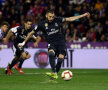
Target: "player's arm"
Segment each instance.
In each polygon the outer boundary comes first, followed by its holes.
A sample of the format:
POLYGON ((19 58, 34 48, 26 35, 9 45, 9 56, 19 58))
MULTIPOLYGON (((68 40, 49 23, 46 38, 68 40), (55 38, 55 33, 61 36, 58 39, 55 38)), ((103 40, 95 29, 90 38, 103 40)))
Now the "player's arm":
POLYGON ((38 36, 33 35, 31 38, 36 41, 37 37, 38 36))
POLYGON ((33 29, 27 36, 25 40, 23 42, 18 44, 19 48, 20 47, 24 46, 27 41, 33 36, 34 33, 35 35, 35 31, 33 29))
POLYGON ((4 45, 5 44, 7 44, 11 36, 12 38, 13 35, 12 30, 9 30, 9 31, 6 36, 7 37, 3 38, 4 45))
POLYGON ((2 49, 0 45, 0 51, 2 49))
POLYGON ((90 13, 86 12, 88 13, 81 14, 83 15, 76 16, 65 18, 65 21, 74 21, 81 18, 86 17, 90 18, 88 17, 90 17, 90 13))
POLYGON ((36 41, 34 44, 34 47, 37 47, 39 42, 41 41, 41 37, 39 36, 37 36, 36 41))

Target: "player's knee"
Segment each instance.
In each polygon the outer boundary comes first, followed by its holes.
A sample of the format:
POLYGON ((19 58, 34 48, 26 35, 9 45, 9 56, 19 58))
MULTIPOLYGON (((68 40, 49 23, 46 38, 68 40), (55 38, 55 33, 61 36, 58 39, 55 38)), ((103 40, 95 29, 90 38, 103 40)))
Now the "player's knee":
POLYGON ((61 64, 64 60, 64 58, 58 58, 58 62, 61 62, 61 64))
POLYGON ((63 58, 64 60, 64 55, 60 54, 59 54, 58 58, 63 58))
POLYGON ((26 59, 26 54, 23 54, 21 55, 22 59, 26 59))
POLYGON ((29 53, 26 57, 26 59, 29 59, 31 56, 29 53))
POLYGON ((22 60, 23 58, 25 61, 26 57, 27 56, 22 56, 22 60))
POLYGON ((50 51, 49 53, 48 51, 49 57, 54 57, 55 55, 56 54, 52 51, 50 51))

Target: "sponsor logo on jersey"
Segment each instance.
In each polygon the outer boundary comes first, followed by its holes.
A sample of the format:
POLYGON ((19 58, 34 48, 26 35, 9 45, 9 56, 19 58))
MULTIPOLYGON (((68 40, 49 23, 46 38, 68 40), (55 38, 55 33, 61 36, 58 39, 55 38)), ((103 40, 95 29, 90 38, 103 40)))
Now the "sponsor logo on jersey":
POLYGON ((51 35, 59 32, 59 30, 51 29, 51 32, 47 32, 48 35, 51 35))
POLYGON ((48 23, 45 23, 45 27, 48 27, 48 23))

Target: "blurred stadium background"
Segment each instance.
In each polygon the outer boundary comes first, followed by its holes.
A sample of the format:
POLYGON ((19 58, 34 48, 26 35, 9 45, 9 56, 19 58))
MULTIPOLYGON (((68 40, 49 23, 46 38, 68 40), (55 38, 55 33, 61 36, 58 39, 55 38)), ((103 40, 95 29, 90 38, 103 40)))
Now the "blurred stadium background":
POLYGON ((23 66, 25 74, 20 76, 18 72, 14 70, 16 73, 10 77, 6 76, 4 73, 4 69, 7 65, 12 59, 13 57, 13 53, 11 49, 12 44, 12 40, 9 41, 8 45, 3 45, 3 43, 1 39, 0 41, 0 45, 3 49, 0 52, 0 90, 51 90, 55 90, 55 88, 58 90, 108 90, 108 79, 107 81, 108 75, 108 22, 108 0, 0 0, 0 24, 4 21, 10 22, 9 23, 9 29, 16 26, 23 25, 26 18, 31 18, 34 25, 38 23, 42 20, 45 19, 45 14, 48 9, 53 9, 55 12, 57 17, 58 16, 67 17, 80 15, 86 12, 90 12, 91 16, 89 19, 85 18, 76 20, 77 21, 71 22, 65 22, 62 26, 62 33, 64 34, 67 44, 68 49, 67 51, 68 55, 66 57, 62 66, 62 69, 59 74, 59 78, 61 74, 61 72, 65 69, 70 69, 74 74, 73 78, 70 82, 65 82, 60 78, 57 81, 59 82, 56 84, 45 82, 48 80, 47 79, 44 74, 45 72, 50 71, 49 67, 50 68, 48 60, 47 48, 47 44, 43 36, 42 35, 42 31, 37 33, 41 35, 42 39, 37 48, 33 48, 33 41, 29 42, 26 50, 33 56, 28 60, 24 62, 23 66))

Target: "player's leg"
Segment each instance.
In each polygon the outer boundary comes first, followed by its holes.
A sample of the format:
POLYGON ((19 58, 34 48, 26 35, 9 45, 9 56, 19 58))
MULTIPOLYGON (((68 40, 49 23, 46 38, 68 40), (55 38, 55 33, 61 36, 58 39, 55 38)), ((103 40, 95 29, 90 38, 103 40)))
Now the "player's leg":
POLYGON ((24 51, 21 56, 20 62, 18 68, 22 68, 22 63, 23 65, 24 60, 28 59, 32 56, 26 51, 24 51))
POLYGON ((45 73, 52 78, 50 79, 57 79, 58 77, 56 71, 55 59, 56 57, 55 52, 56 54, 56 49, 53 44, 52 46, 48 47, 49 60, 52 71, 52 73, 47 73, 49 72, 45 73))
POLYGON ((56 67, 56 72, 58 73, 61 67, 62 63, 64 60, 64 55, 63 54, 59 54, 56 67))
POLYGON ((18 61, 14 66, 16 70, 19 70, 19 68, 22 68, 22 63, 23 65, 24 61, 21 56, 18 61))
POLYGON ((23 48, 19 48, 16 44, 16 46, 13 45, 12 49, 15 57, 14 58, 10 64, 8 65, 7 70, 9 75, 11 75, 11 70, 13 66, 17 63, 20 57, 22 52, 23 52, 23 48))
MULTIPOLYGON (((20 57, 22 52, 22 48, 20 48, 17 45, 13 45, 12 50, 13 50, 14 56, 18 56, 20 60, 20 57)), ((14 66, 16 70, 18 70, 17 64, 18 62, 14 66)), ((19 61, 19 60, 18 60, 19 61)))
POLYGON ((7 71, 8 75, 11 75, 12 71, 11 70, 14 65, 18 62, 19 58, 20 57, 15 56, 11 63, 11 65, 10 63, 7 67, 7 71))
POLYGON ((61 67, 62 63, 64 60, 64 58, 67 52, 67 48, 65 44, 66 43, 60 43, 62 44, 58 45, 58 50, 57 48, 58 52, 57 50, 58 56, 58 58, 56 66, 56 72, 58 73, 61 67))
POLYGON ((55 62, 55 51, 52 49, 51 48, 48 52, 49 56, 49 60, 51 68, 53 73, 56 73, 55 62))
POLYGON ((9 69, 10 69, 18 62, 19 58, 18 56, 15 56, 10 65, 9 64, 9 69))
POLYGON ((20 74, 24 74, 23 70, 22 69, 22 65, 24 61, 26 58, 26 53, 24 52, 22 52, 20 59, 19 59, 17 67, 20 74))
POLYGON ((51 80, 57 79, 58 77, 56 72, 55 59, 55 53, 53 49, 51 49, 48 51, 49 55, 49 60, 52 71, 52 73, 48 73, 48 71, 46 74, 51 77, 51 80))
POLYGON ((30 59, 29 58, 32 56, 26 51, 25 50, 24 55, 22 55, 22 56, 27 55, 26 56, 24 60, 21 56, 19 60, 18 62, 20 62, 18 64, 18 68, 22 68, 22 64, 23 64, 25 59, 30 59))
POLYGON ((20 74, 24 74, 23 70, 22 69, 22 65, 27 58, 28 60, 31 56, 29 53, 24 51, 21 55, 21 58, 18 60, 20 60, 18 65, 18 69, 20 74))

